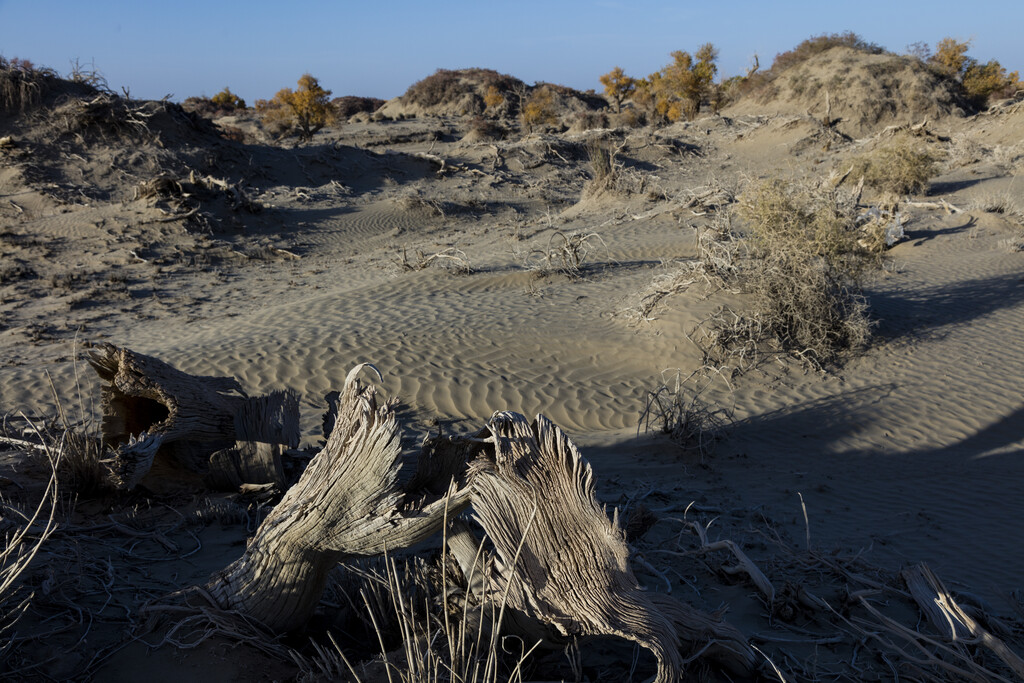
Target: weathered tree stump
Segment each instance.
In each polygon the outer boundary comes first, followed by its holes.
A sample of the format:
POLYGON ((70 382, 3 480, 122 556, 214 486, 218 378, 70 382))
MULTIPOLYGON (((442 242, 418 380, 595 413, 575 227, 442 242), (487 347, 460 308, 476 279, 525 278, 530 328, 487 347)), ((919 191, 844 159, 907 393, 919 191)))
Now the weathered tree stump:
POLYGON ((180 371, 158 359, 104 343, 91 351, 88 360, 102 381, 102 436, 104 444, 114 450, 109 460, 113 483, 121 489, 132 489, 149 471, 155 459, 164 458, 191 472, 207 476, 213 468, 212 482, 235 489, 244 475, 278 478, 251 483, 281 483, 281 470, 275 463, 283 447, 297 447, 299 440, 299 416, 297 395, 292 391, 278 391, 262 396, 248 397, 234 378, 194 376, 180 371), (258 461, 246 462, 245 457, 260 455, 258 461))
POLYGON ((400 483, 401 441, 393 404, 378 405, 374 388, 362 385, 355 375, 366 365, 360 365, 350 372, 341 393, 331 430, 324 447, 313 459, 304 473, 260 526, 242 557, 211 577, 205 588, 221 608, 240 611, 278 633, 304 626, 320 599, 330 570, 345 558, 374 556, 414 545, 440 532, 447 516, 458 515, 469 503, 469 489, 456 487, 452 474, 465 470, 465 462, 428 453, 421 457, 420 477, 413 476, 405 488, 400 483), (432 468, 423 462, 423 457, 440 465, 432 468))
MULTIPOLYGON (((739 631, 726 623, 666 595, 643 592, 631 569, 625 535, 617 519, 611 521, 596 501, 591 468, 564 433, 541 414, 532 425, 520 414, 498 411, 487 424, 495 446, 492 454, 485 452, 470 464, 473 511, 494 547, 493 575, 488 582, 476 582, 476 588, 489 583, 487 600, 502 606, 520 630, 534 625, 530 638, 559 644, 585 636, 614 635, 637 643, 651 651, 658 660, 657 682, 679 681, 683 671, 682 644, 698 647, 712 643, 708 651, 733 670, 750 672, 754 664, 754 654, 739 631)), ((465 573, 479 576, 482 570, 472 543, 466 543, 464 530, 455 534, 450 545, 465 573)))

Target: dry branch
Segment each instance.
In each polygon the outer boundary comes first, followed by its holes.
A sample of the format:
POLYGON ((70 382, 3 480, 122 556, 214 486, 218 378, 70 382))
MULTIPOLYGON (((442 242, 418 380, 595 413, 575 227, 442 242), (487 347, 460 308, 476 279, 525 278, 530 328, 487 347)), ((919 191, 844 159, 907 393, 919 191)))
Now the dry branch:
POLYGON ((953 598, 940 580, 924 562, 903 570, 901 574, 915 600, 933 627, 947 640, 954 644, 983 645, 993 652, 1018 676, 1024 679, 1024 661, 1001 640, 990 633, 969 615, 964 610, 953 598))

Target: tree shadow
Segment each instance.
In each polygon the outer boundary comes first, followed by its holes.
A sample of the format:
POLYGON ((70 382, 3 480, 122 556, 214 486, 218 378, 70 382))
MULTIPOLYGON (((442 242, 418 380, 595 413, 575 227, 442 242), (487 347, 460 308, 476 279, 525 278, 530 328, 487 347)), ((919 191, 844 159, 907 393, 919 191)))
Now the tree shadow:
POLYGON ((877 333, 884 338, 892 338, 911 332, 937 329, 973 320, 997 311, 1024 303, 1024 280, 1017 272, 939 286, 916 288, 912 291, 877 291, 868 293, 872 311, 879 322, 877 333))

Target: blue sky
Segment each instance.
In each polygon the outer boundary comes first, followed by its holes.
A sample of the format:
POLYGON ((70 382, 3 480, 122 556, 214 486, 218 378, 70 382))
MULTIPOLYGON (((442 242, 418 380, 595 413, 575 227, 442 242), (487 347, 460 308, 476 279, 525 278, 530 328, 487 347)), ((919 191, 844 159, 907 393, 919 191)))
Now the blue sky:
POLYGON ((741 1, 670 2, 666 0, 560 0, 390 2, 339 0, 334 2, 149 0, 105 1, 0 0, 0 56, 25 58, 67 73, 72 59, 95 64, 115 90, 126 86, 134 97, 157 98, 170 94, 178 101, 192 95, 213 95, 227 85, 249 102, 268 97, 309 71, 336 95, 398 96, 411 84, 440 68, 487 67, 533 82, 543 80, 582 89, 599 88, 598 77, 618 64, 630 75, 645 76, 666 64, 673 49, 693 51, 706 41, 720 48, 720 75, 744 73, 756 52, 766 69, 776 54, 813 35, 851 30, 897 53, 916 40, 933 44, 946 35, 973 42, 970 54, 983 61, 995 58, 1011 70, 1024 70, 1024 0, 995 2, 864 0, 856 3, 741 1))

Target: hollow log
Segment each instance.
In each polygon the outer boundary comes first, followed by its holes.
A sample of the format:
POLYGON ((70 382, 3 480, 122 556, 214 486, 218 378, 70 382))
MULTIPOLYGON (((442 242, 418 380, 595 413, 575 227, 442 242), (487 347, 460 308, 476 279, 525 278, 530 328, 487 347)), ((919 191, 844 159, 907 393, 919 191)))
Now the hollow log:
MULTIPOLYGON (((531 425, 524 416, 509 412, 494 413, 488 425, 494 444, 493 455, 485 453, 470 463, 469 476, 473 491, 473 511, 495 550, 489 600, 501 604, 518 628, 534 623, 533 640, 546 640, 555 644, 586 636, 613 635, 635 642, 651 651, 658 660, 657 682, 679 681, 685 667, 681 646, 685 643, 696 649, 711 644, 707 651, 731 669, 750 673, 754 664, 753 652, 737 629, 672 597, 643 591, 630 568, 625 534, 617 519, 611 520, 596 500, 591 468, 565 434, 541 414, 531 425)), ((473 566, 475 550, 459 531, 452 548, 464 569, 473 566)))
POLYGON ((223 466, 228 468, 222 479, 233 482, 237 471, 246 471, 246 466, 236 459, 257 449, 256 443, 296 447, 299 441, 299 416, 297 395, 290 390, 248 397, 234 378, 195 376, 181 371, 158 359, 105 343, 91 351, 88 360, 101 379, 102 436, 104 444, 114 451, 108 461, 115 486, 128 490, 140 482, 158 458, 165 458, 191 472, 206 474, 223 466), (225 454, 211 462, 212 454, 234 448, 237 458, 225 454))
POLYGON ((401 440, 393 403, 378 405, 375 389, 363 385, 356 376, 365 364, 350 371, 338 400, 330 433, 322 450, 314 457, 298 482, 292 486, 259 528, 241 558, 211 577, 205 588, 221 608, 240 611, 278 633, 293 630, 306 623, 320 599, 330 570, 345 558, 372 556, 414 545, 441 531, 447 517, 459 514, 469 503, 469 488, 455 485, 452 474, 466 467, 452 458, 452 467, 434 467, 429 478, 412 476, 409 480, 418 482, 414 490, 400 484, 401 440), (444 478, 442 496, 429 493, 444 478))

